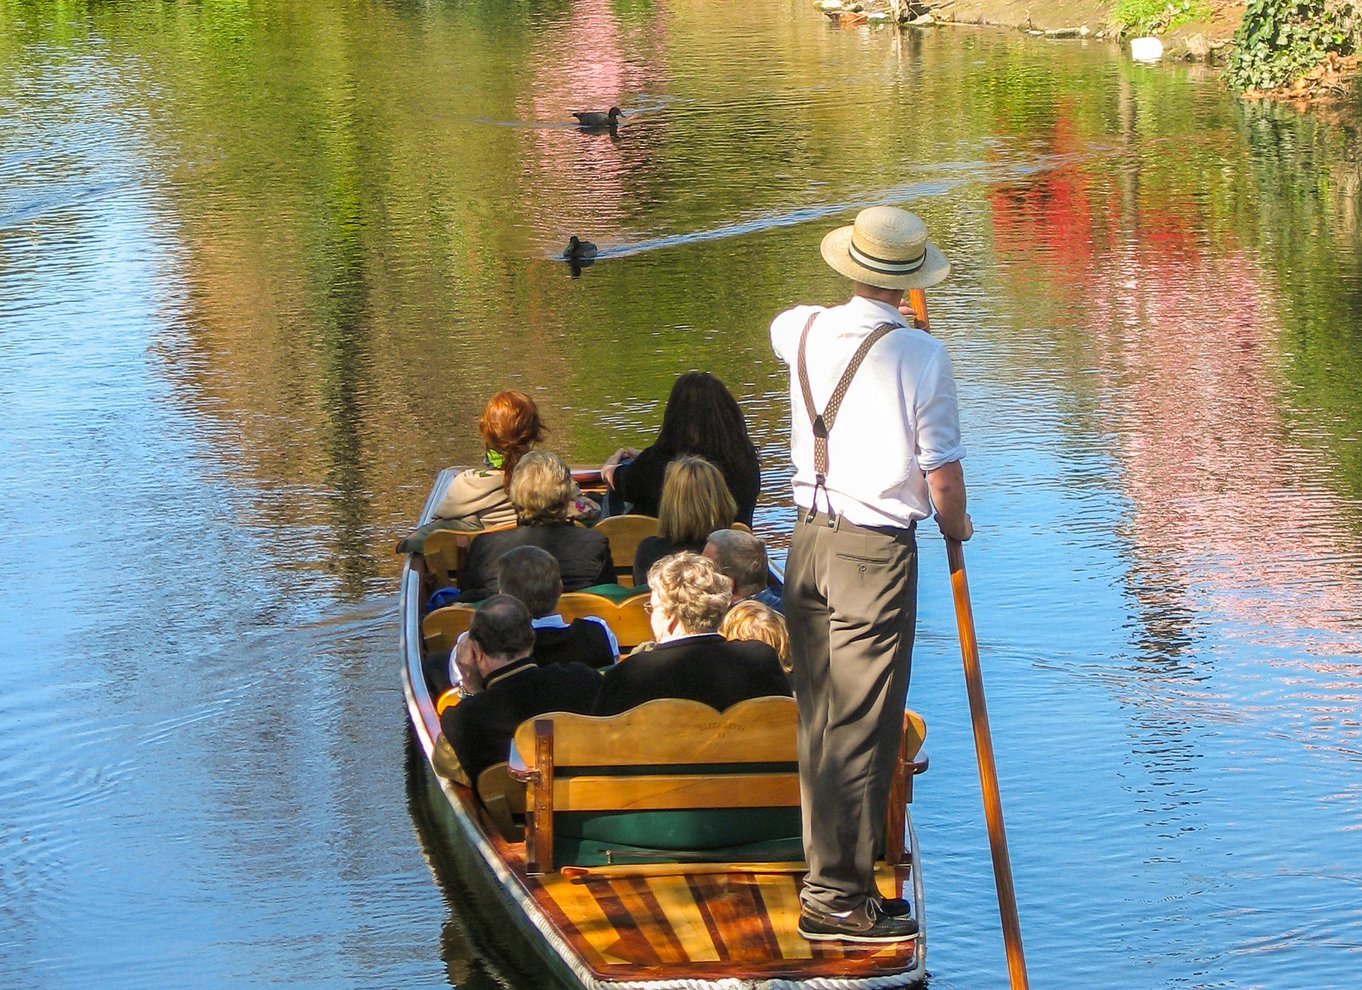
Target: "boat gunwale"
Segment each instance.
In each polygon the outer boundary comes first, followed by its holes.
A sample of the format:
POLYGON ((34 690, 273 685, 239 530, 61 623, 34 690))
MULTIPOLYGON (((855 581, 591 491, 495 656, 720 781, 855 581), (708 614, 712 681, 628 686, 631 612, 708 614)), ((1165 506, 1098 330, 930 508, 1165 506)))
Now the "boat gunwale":
MULTIPOLYGON (((501 891, 515 903, 524 919, 518 926, 532 937, 537 936, 548 943, 560 964, 566 966, 574 977, 587 988, 605 988, 557 930, 519 877, 496 851, 487 836, 477 824, 472 792, 438 773, 434 767, 433 756, 439 725, 432 698, 426 685, 420 639, 420 575, 412 569, 410 554, 403 565, 399 607, 402 614, 400 645, 403 658, 402 679, 411 725, 425 754, 427 770, 432 774, 450 806, 455 823, 471 846, 490 869, 501 891)), ((421 514, 421 523, 426 523, 457 470, 445 467, 438 476, 421 514)), ((511 912, 518 923, 521 917, 511 912)))

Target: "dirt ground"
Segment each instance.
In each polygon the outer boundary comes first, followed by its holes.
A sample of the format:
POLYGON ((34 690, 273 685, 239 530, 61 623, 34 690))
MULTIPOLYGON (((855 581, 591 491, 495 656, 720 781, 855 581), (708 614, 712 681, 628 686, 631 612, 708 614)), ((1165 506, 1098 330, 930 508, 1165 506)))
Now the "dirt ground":
MULTIPOLYGON (((932 16, 939 21, 1004 26, 1045 33, 1087 29, 1088 36, 1115 39, 1116 29, 1111 16, 1112 3, 1105 3, 1100 0, 1047 0, 1043 4, 1032 0, 930 0, 928 5, 932 16)), ((1205 17, 1179 26, 1159 36, 1164 46, 1166 58, 1183 58, 1217 61, 1230 41, 1242 18, 1245 5, 1237 0, 1211 0, 1203 5, 1209 13, 1205 17)))
MULTIPOLYGON (((897 0, 907 25, 985 25, 1010 28, 1056 37, 1086 37, 1126 46, 1130 37, 1122 37, 1112 16, 1113 0, 897 0)), ((1279 91, 1244 93, 1245 98, 1265 98, 1286 101, 1301 109, 1315 109, 1334 122, 1362 126, 1362 106, 1355 96, 1362 71, 1362 60, 1356 55, 1341 57, 1332 53, 1306 77, 1279 91)), ((1222 67, 1245 10, 1244 0, 1202 0, 1198 7, 1206 12, 1200 17, 1157 35, 1163 46, 1165 60, 1190 60, 1222 67)), ((843 6, 866 13, 828 11, 828 16, 855 22, 868 16, 888 19, 896 0, 839 0, 843 6)), ((815 0, 817 6, 829 7, 837 0, 815 0)))

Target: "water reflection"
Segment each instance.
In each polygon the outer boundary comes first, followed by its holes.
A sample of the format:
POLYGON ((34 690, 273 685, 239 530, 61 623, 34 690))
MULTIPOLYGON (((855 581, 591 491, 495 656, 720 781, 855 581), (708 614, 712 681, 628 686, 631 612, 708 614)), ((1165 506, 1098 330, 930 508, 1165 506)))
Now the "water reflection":
POLYGON ((408 806, 422 854, 451 911, 441 931, 441 954, 448 967, 449 982, 455 987, 536 986, 549 990, 567 985, 537 963, 533 951, 516 930, 505 924, 505 910, 493 892, 476 883, 479 873, 471 858, 476 855, 461 845, 453 836, 458 827, 414 739, 409 733, 405 741, 405 770, 408 806))
MULTIPOLYGON (((1354 652, 1362 626, 1362 588, 1357 579, 1356 512, 1329 490, 1339 479, 1336 466, 1317 462, 1291 443, 1283 423, 1281 333, 1271 281, 1251 253, 1207 242, 1219 236, 1212 197, 1170 196, 1155 167, 1143 161, 1115 170, 1082 161, 1050 171, 1036 181, 999 187, 991 197, 995 251, 1019 292, 1042 293, 1084 335, 1103 430, 1117 438, 1131 515, 1121 534, 1130 541, 1133 561, 1127 577, 1152 655, 1172 657, 1196 646, 1196 616, 1213 615, 1256 638, 1265 624, 1279 637, 1301 631, 1309 651, 1354 652)), ((1064 154, 1082 146, 1064 99, 1057 118, 1046 125, 1048 149, 1064 154)))
MULTIPOLYGON (((1292 418, 1329 422, 1327 410, 1299 408, 1283 295, 1327 291, 1344 307, 1349 290, 1325 280, 1280 280, 1270 272, 1273 219, 1224 222, 1232 204, 1211 172, 1225 169, 1222 134, 1186 145, 1177 161, 1151 160, 1137 141, 1128 159, 1078 161, 1026 182, 998 186, 991 197, 994 248, 1011 291, 1032 304, 1056 353, 1084 385, 1083 427, 1112 438, 1126 508, 1111 531, 1127 564, 1118 579, 1128 600, 1129 644, 1099 676, 1123 706, 1129 726, 1128 793, 1155 840, 1145 861, 1162 873, 1197 870, 1217 858, 1236 793, 1263 786, 1285 805, 1266 819, 1329 818, 1342 835, 1358 828, 1358 816, 1341 812, 1337 780, 1298 781, 1289 799, 1252 765, 1259 760, 1293 762, 1321 749, 1349 753, 1358 747, 1357 690, 1338 679, 1338 666, 1356 670, 1362 622, 1362 586, 1352 465, 1301 445, 1292 418), (1236 782, 1228 790, 1215 782, 1224 773, 1236 782)), ((1284 879, 1268 872, 1197 880, 1197 901, 1211 888, 1243 929, 1263 932, 1216 962, 1229 971, 1259 952, 1283 949, 1268 920, 1228 908, 1253 883, 1286 896, 1316 895, 1325 878, 1306 872, 1284 879)), ((1063 99, 1061 114, 1039 126, 1046 151, 1073 152, 1086 142, 1063 99)), ((1138 131, 1144 107, 1118 91, 1125 138, 1138 131)), ((1341 244, 1348 236, 1330 227, 1317 230, 1324 245, 1341 244)), ((1186 908, 1162 919, 1167 926, 1187 925, 1186 908)), ((1334 325, 1327 336, 1345 342, 1353 332, 1334 325)))
MULTIPOLYGON (((770 316, 796 301, 836 302, 846 291, 815 251, 820 233, 872 202, 905 203, 923 215, 957 266, 930 304, 961 378, 979 539, 969 550, 1033 976, 1047 986, 1255 985, 1284 962, 1302 985, 1344 985, 1362 941, 1359 881, 1362 451, 1358 139, 1273 107, 1242 108, 1176 68, 1133 68, 1104 49, 981 32, 842 31, 776 3, 736 16, 691 3, 407 4, 51 5, 19 0, 0 6, 0 513, 5 528, 0 679, 0 910, 13 937, 0 947, 0 966, 19 986, 176 984, 188 971, 227 983, 534 985, 446 871, 417 796, 399 794, 401 706, 392 671, 392 540, 409 525, 438 466, 477 457, 476 417, 488 393, 515 384, 541 402, 556 449, 583 463, 651 435, 675 374, 693 366, 720 374, 743 402, 768 480, 757 521, 778 546, 788 525, 786 382, 765 340, 770 316), (580 133, 567 112, 619 104, 629 114, 615 136, 580 133), (574 280, 557 253, 574 232, 602 244, 602 260, 574 280), (441 901, 420 850, 436 862, 441 901)), ((933 772, 921 787, 936 988, 996 985, 1003 968, 937 542, 925 526, 922 635, 913 693, 932 725, 933 772)))
POLYGON ((329 138, 324 144, 326 162, 330 168, 319 221, 318 242, 312 248, 312 281, 323 292, 317 308, 317 339, 321 352, 321 397, 326 419, 321 438, 330 466, 327 475, 339 552, 333 556, 343 563, 346 591, 357 594, 375 570, 364 525, 369 515, 362 452, 362 392, 372 375, 368 357, 369 313, 368 256, 363 243, 366 219, 362 208, 363 152, 357 131, 354 85, 348 85, 333 97, 327 113, 329 138))

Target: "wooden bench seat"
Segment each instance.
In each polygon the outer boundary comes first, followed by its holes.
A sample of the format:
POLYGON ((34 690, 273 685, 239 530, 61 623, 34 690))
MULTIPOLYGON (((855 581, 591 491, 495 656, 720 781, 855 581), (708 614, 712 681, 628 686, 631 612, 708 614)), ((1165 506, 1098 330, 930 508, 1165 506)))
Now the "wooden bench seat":
POLYGON ((645 539, 657 535, 659 522, 656 517, 631 513, 607 517, 596 524, 595 529, 609 538, 617 582, 626 587, 633 587, 633 565, 638 545, 645 539))
POLYGON ((427 654, 448 653, 452 651, 459 636, 468 630, 476 609, 473 605, 455 603, 427 613, 422 620, 421 627, 423 641, 427 654))
POLYGON ((422 593, 428 596, 438 589, 452 586, 457 583, 458 575, 465 564, 473 540, 480 536, 515 528, 515 523, 484 529, 470 529, 454 528, 437 530, 426 536, 421 554, 421 564, 425 580, 422 593))
MULTIPOLYGON (((744 701, 722 713, 692 700, 658 699, 616 716, 604 717, 553 713, 523 723, 516 731, 509 776, 525 785, 526 858, 532 873, 549 873, 562 866, 713 862, 786 862, 802 858, 796 742, 797 708, 793 698, 773 697, 744 701)), ((904 854, 905 805, 911 798, 911 775, 926 769, 926 760, 914 761, 926 730, 918 716, 905 712, 905 734, 891 804, 886 858, 898 863, 904 854)))
POLYGON ((622 651, 627 652, 633 648, 653 638, 650 620, 645 608, 650 596, 645 592, 626 597, 621 600, 588 591, 568 592, 560 596, 557 607, 558 612, 564 620, 570 622, 577 618, 593 616, 604 620, 614 633, 622 651))

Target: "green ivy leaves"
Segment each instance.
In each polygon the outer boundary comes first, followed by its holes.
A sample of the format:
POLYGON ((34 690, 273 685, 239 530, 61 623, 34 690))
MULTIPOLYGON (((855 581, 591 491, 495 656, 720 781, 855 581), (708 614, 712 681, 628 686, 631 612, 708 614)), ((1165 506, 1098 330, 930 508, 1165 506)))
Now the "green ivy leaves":
POLYGON ((1356 49, 1361 22, 1355 0, 1250 0, 1234 40, 1235 46, 1230 55, 1225 76, 1230 86, 1238 90, 1278 88, 1306 75, 1331 51, 1346 55, 1356 49))

